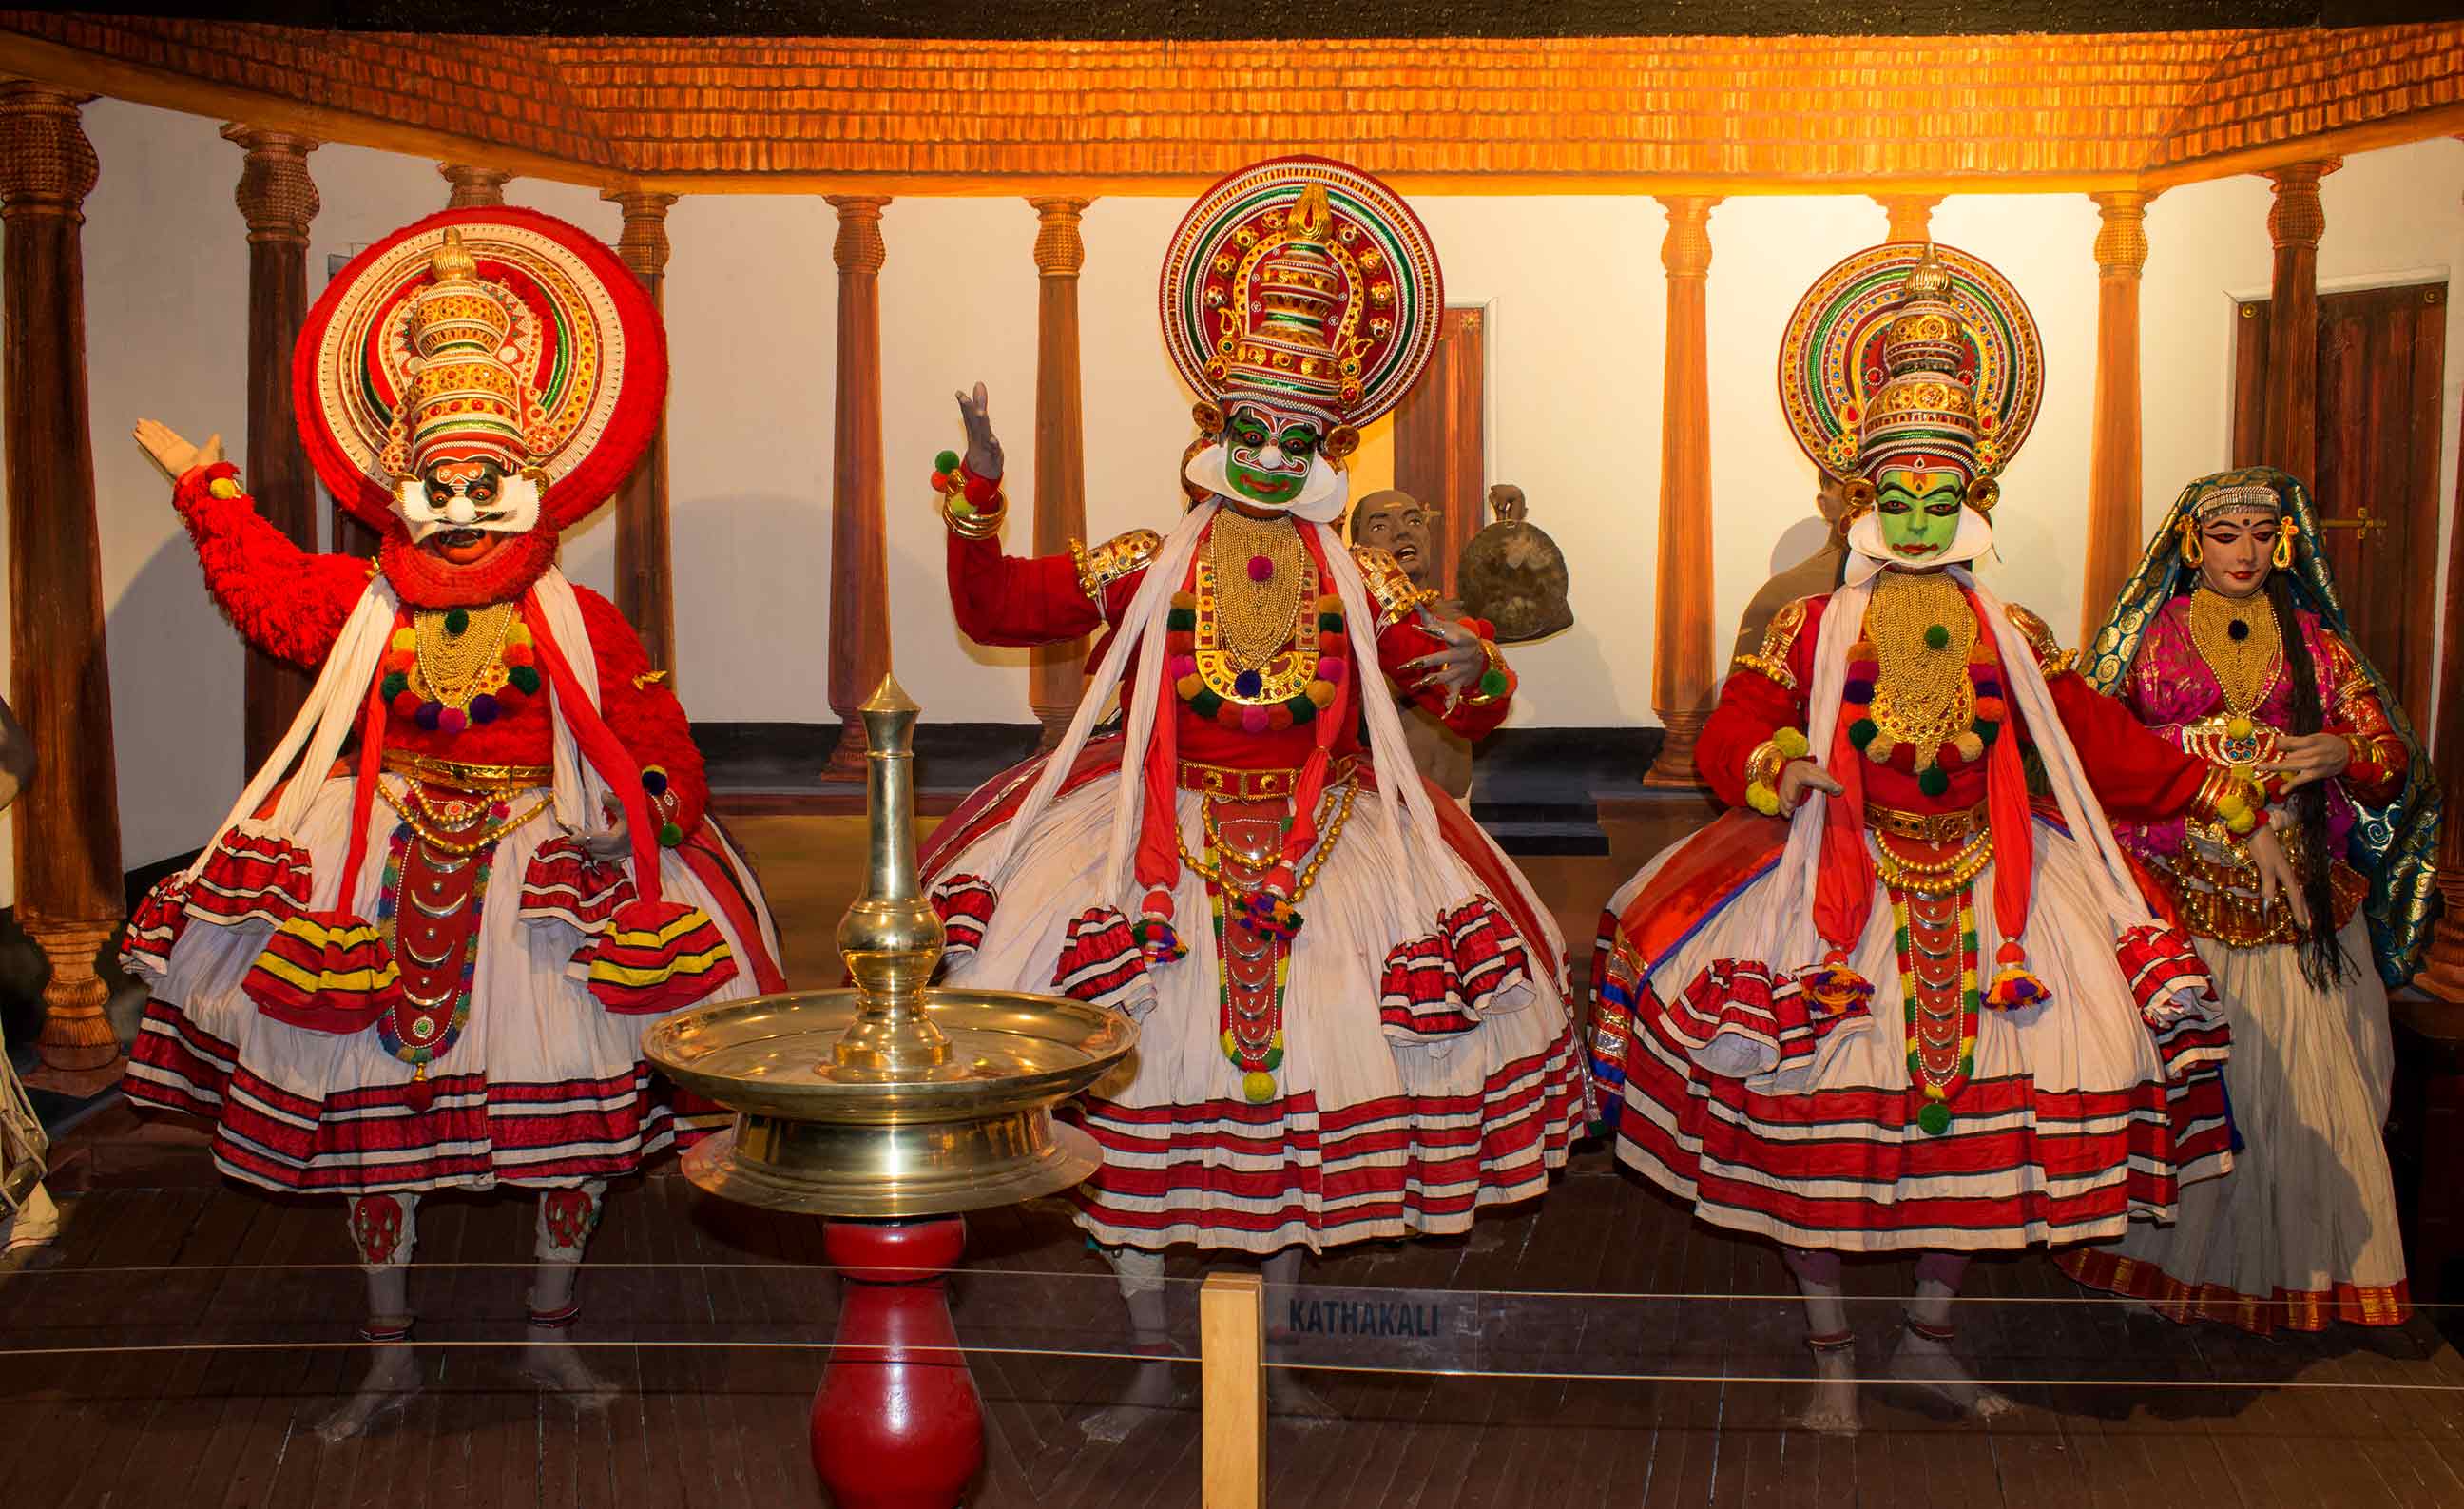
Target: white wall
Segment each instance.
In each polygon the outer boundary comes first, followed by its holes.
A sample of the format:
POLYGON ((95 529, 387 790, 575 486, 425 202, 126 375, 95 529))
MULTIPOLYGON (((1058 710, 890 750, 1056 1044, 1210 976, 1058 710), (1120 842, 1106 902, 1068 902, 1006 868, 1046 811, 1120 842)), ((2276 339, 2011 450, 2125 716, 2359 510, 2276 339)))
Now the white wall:
MULTIPOLYGON (((209 121, 104 100, 85 112, 102 169, 84 234, 92 401, 125 859, 135 865, 195 846, 240 785, 241 655, 209 599, 160 481, 126 435, 140 415, 244 446, 246 237, 231 196, 241 157, 209 121)), ((671 461, 680 687, 696 717, 722 721, 825 721, 836 216, 817 196, 688 197, 671 214, 671 461)), ((1664 315, 1661 209, 1647 197, 1433 197, 1417 202, 1444 260, 1449 302, 1488 307, 1491 478, 1521 483, 1572 562, 1576 628, 1515 656, 1525 677, 1515 721, 1539 725, 1647 724, 1664 315)), ((950 721, 1024 721, 1023 656, 968 645, 951 626, 942 588, 942 539, 924 479, 933 452, 960 440, 952 391, 979 379, 990 387, 1018 505, 1008 541, 1023 550, 1034 461, 1035 212, 1020 198, 900 199, 887 209, 881 293, 891 611, 897 673, 933 717, 950 721)), ((1732 197, 1712 211, 1709 313, 1716 614, 1727 626, 1770 571, 1810 549, 1812 474, 1780 421, 1771 374, 1781 325, 1799 293, 1832 261, 1883 234, 1883 211, 1867 197, 1732 197)), ((2048 393, 2034 437, 2007 475, 1994 586, 2077 638, 2094 338, 2096 210, 2083 196, 1954 196, 1935 211, 1936 233, 1996 263, 2026 295, 2045 334, 2048 393)), ((2266 291, 2268 186, 2251 177, 2170 190, 2154 203, 2143 305, 2146 506, 2150 524, 2185 479, 2227 463, 2233 298, 2266 291)), ((1189 399, 1173 379, 1155 321, 1155 272, 1180 201, 1111 197, 1087 211, 1081 311, 1089 533, 1095 538, 1174 518, 1189 399)), ((2464 259, 2464 143, 2442 141, 2359 156, 2325 182, 2324 285, 2447 275, 2464 259)), ((323 286, 326 255, 373 240, 444 202, 445 186, 427 161, 330 145, 309 159, 325 204, 312 230, 311 293, 323 286)), ((588 189, 515 179, 507 196, 615 238, 621 217, 588 189)), ((603 591, 612 579, 612 532, 604 514, 567 540, 565 569, 603 591)), ((2444 477, 2452 476, 2464 363, 2464 321, 2450 319, 2444 477)))

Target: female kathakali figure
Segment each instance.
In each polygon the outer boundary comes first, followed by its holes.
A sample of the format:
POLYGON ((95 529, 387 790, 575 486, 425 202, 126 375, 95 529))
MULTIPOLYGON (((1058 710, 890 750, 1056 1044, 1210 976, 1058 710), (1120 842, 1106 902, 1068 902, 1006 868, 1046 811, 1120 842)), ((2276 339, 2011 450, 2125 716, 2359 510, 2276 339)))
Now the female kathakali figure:
POLYGON ((2408 979, 2429 924, 2439 817, 2433 777, 2385 680, 2352 644, 2303 484, 2280 471, 2257 467, 2205 477, 2184 490, 2096 641, 2088 676, 2167 742, 2207 758, 2253 767, 2288 794, 2272 809, 2309 921, 2284 897, 2268 903, 2243 840, 2199 820, 2115 825, 2124 846, 2145 859, 2170 893, 2216 987, 2235 1041, 2226 1078, 2241 1145, 2232 1180, 2186 1192, 2173 1226, 2132 1229, 2118 1244, 2066 1254, 2062 1266, 2081 1281, 2146 1300, 2174 1320, 2207 1317, 2255 1331, 2401 1324, 2411 1313, 2391 1178, 2382 1133, 2391 1095, 2392 1046, 2385 985, 2408 979))
POLYGON ((1892 1365, 1973 1414, 2008 1408, 1951 1361, 1951 1303, 1973 1252, 2118 1236, 2134 1217, 2170 1219, 2184 1186, 2230 1167, 2230 1128, 2218 1072, 2228 1045, 2198 955, 2141 890, 2101 810, 2148 820, 2191 815, 2240 832, 2275 884, 2290 877, 2248 780, 2162 741, 2088 685, 2034 613, 1995 601, 1966 566, 1990 548, 1998 473, 2023 441, 2038 404, 2041 352, 2029 311, 1995 270, 1954 249, 1899 242, 1856 254, 1823 276, 1801 300, 1782 345, 1780 382, 1788 419, 1817 467, 1846 481, 1850 559, 1839 589, 1791 604, 1727 678, 1698 747, 1703 777, 1735 810, 1654 860, 1611 901, 1603 925, 1595 1047, 1621 1158, 1718 1225, 1777 1240, 1804 1296, 1818 1380, 1806 1424, 1840 1431, 1859 1424, 1840 1254, 1916 1252, 1917 1284, 1892 1365), (2039 756, 2053 801, 2031 804, 2022 748, 2039 756))
MULTIPOLYGON (((1165 338, 1205 433, 1185 473, 1198 502, 1166 537, 1141 530, 1093 549, 1024 561, 1000 552, 1001 456, 979 388, 961 399, 968 451, 941 455, 951 599, 959 626, 978 642, 1023 646, 1105 631, 1089 692, 1055 754, 994 779, 938 830, 922 867, 949 930, 953 984, 1059 990, 1124 1010, 1141 1022, 1139 1053, 1084 1108, 1105 1164, 1078 1193, 1081 1224, 1112 1258, 1143 1345, 1163 1344, 1162 1250, 1175 1243, 1261 1255, 1273 1281, 1292 1282, 1303 1249, 1465 1229, 1481 1207, 1537 1196, 1585 1121, 1585 1087, 1562 995, 1562 946, 1547 913, 1510 864, 1461 810, 1417 778, 1388 678, 1469 738, 1503 721, 1514 683, 1485 627, 1441 623, 1386 552, 1341 544, 1348 455, 1361 427, 1396 405, 1426 364, 1441 304, 1438 264, 1423 229, 1397 195, 1357 170, 1317 158, 1282 158, 1226 178, 1196 203, 1170 244, 1160 287, 1165 338), (1117 692, 1126 730, 1090 737, 1117 692)), ((1141 1370, 1140 1402, 1169 1387, 1160 1364, 1141 1370)))
MULTIPOLYGON (((681 706, 614 607, 556 569, 557 541, 624 480, 659 421, 667 381, 660 318, 634 277, 591 235, 548 215, 498 208, 437 213, 370 247, 341 272, 309 316, 295 354, 295 394, 306 450, 336 499, 383 534, 377 559, 308 554, 258 517, 215 439, 199 448, 151 420, 136 435, 166 473, 214 597, 253 645, 319 673, 298 718, 196 862, 156 887, 131 920, 122 963, 153 988, 125 1085, 135 1099, 209 1118, 217 1167, 261 1187, 341 1195, 368 1285, 370 1339, 400 1341, 411 1328, 407 1275, 422 1191, 511 1185, 539 1191, 527 1365, 556 1387, 590 1392, 596 1384, 559 1339, 575 1315, 575 1272, 610 1179, 723 1121, 714 1106, 693 1115, 651 1080, 638 1044, 648 1022, 698 1001, 780 988, 774 927, 752 876, 706 812, 702 766, 681 706)), ((326 1424, 329 1435, 354 1432, 416 1384, 408 1349, 384 1347, 361 1394, 326 1424)))

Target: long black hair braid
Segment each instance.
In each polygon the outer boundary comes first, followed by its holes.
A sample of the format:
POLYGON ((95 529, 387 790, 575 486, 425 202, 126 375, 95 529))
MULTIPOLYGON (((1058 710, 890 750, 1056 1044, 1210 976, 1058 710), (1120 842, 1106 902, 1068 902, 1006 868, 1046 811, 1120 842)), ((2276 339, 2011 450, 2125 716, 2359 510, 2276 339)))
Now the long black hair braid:
MULTIPOLYGON (((2298 951, 2304 978, 2322 991, 2341 984, 2349 965, 2335 933, 2330 877, 2333 859, 2326 821, 2325 783, 2314 781, 2295 790, 2287 799, 2304 840, 2298 877, 2312 923, 2298 951)), ((2325 721, 2316 664, 2299 624, 2290 570, 2271 569, 2265 587, 2277 621, 2291 697, 2292 733, 2306 735, 2321 732, 2325 721)))

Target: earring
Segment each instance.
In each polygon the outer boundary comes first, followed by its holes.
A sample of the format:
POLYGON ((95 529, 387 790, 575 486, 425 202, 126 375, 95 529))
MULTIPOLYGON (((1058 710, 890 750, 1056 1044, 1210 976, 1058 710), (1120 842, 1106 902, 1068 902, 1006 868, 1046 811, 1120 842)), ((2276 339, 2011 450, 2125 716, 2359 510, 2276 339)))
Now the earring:
POLYGON ((2193 527, 2183 529, 2180 546, 2180 555, 2186 565, 2195 569, 2203 562, 2203 547, 2197 529, 2193 527))
POLYGON ((2298 531, 2292 521, 2288 520, 2275 541, 2272 556, 2273 564, 2277 569, 2289 569, 2294 563, 2295 542, 2298 531))

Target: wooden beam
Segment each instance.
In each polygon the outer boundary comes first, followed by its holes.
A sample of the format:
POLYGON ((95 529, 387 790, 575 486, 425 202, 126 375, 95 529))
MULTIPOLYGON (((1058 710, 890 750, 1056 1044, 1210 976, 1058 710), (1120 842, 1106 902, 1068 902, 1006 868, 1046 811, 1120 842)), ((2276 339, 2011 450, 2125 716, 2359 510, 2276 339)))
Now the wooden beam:
POLYGON ((1661 462, 1651 702, 1665 730, 1664 742, 1643 781, 1647 786, 1691 788, 1703 784, 1694 763, 1694 746, 1708 714, 1713 680, 1710 432, 1707 371, 1706 286, 1712 253, 1706 222, 1717 197, 1663 196, 1669 225, 1661 252, 1667 285, 1661 462))
MULTIPOLYGON (((1039 277, 1033 547, 1037 556, 1060 554, 1085 536, 1085 477, 1078 294, 1085 252, 1080 220, 1090 200, 1077 195, 1030 198, 1041 224, 1033 251, 1039 277)), ((1083 638, 1030 651, 1030 707, 1044 729, 1040 749, 1049 752, 1067 730, 1084 692, 1087 643, 1083 638)))
POLYGON ((97 183, 99 167, 79 118, 87 97, 23 80, 0 83, 0 223, 4 225, 5 451, 11 654, 11 702, 35 745, 36 763, 17 808, 13 834, 18 921, 51 963, 37 1050, 44 1067, 31 1080, 83 1096, 116 1078, 121 1053, 103 1010, 109 992, 96 966, 123 912, 123 880, 88 399, 81 255, 82 201, 97 183))
MULTIPOLYGON (((668 413, 663 410, 660 422, 643 457, 618 496, 616 509, 616 604, 642 640, 649 663, 654 669, 674 670, 674 618, 671 538, 668 413)), ((664 269, 671 254, 665 220, 676 195, 637 189, 607 189, 601 196, 619 205, 624 216, 618 254, 645 286, 654 306, 663 312, 664 269)))
MULTIPOLYGON (((304 453, 293 406, 292 354, 308 308, 307 265, 310 224, 321 207, 306 156, 320 144, 314 139, 233 122, 221 132, 246 154, 233 198, 248 228, 250 253, 247 479, 259 515, 307 552, 319 551, 316 477, 304 453)), ((304 700, 313 678, 309 672, 241 642, 245 659, 244 767, 253 772, 269 758, 304 700)))
POLYGON ((2275 195, 2267 225, 2274 250, 2269 333, 2268 377, 2261 455, 2264 462, 2293 475, 2307 486, 2316 486, 2317 250, 2325 227, 2319 190, 2320 180, 2342 165, 2337 159, 2288 165, 2268 170, 2275 195))
POLYGON ((842 721, 842 736, 825 767, 829 779, 859 780, 865 771, 866 735, 858 709, 891 666, 887 591, 878 276, 887 259, 880 216, 889 200, 881 196, 837 195, 828 198, 840 219, 832 255, 839 273, 835 382, 828 699, 842 721))
POLYGON ((2103 223, 2094 247, 2099 268, 2098 342, 2093 394, 2088 521, 2079 639, 2084 644, 2100 628, 2142 551, 2143 469, 2139 295, 2149 248, 2144 226, 2149 195, 2132 189, 2094 195, 2103 223))
POLYGON ((1261 1509, 1266 1479, 1264 1370, 1264 1286, 1259 1275, 1217 1273, 1203 1278, 1199 1298, 1201 1385, 1201 1509, 1261 1509))

